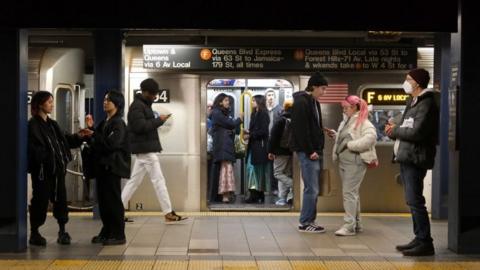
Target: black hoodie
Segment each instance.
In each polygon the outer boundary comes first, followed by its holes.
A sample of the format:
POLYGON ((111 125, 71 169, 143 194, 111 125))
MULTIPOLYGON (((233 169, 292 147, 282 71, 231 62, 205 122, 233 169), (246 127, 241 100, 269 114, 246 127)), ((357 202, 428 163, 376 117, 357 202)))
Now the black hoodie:
POLYGON ((324 136, 320 104, 309 94, 305 91, 301 91, 293 94, 294 101, 292 111, 292 120, 291 125, 293 137, 292 138, 291 150, 298 152, 304 152, 309 156, 315 152, 320 155, 322 154, 324 146, 324 136))

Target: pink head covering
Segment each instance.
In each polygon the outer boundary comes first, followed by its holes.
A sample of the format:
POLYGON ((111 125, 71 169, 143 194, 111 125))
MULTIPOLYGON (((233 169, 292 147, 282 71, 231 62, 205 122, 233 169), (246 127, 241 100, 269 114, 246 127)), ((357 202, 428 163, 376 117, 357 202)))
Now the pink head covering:
POLYGON ((349 95, 341 102, 342 106, 357 105, 358 105, 359 109, 359 115, 355 124, 355 128, 356 128, 360 125, 367 119, 368 115, 368 106, 366 101, 355 95, 349 95))

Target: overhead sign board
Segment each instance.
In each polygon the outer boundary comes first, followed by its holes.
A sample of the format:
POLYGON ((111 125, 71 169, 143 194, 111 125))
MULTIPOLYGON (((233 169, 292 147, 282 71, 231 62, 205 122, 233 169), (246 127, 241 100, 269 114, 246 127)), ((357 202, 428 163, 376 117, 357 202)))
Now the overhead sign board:
POLYGON ((409 70, 416 67, 417 59, 417 48, 413 47, 403 48, 390 48, 386 47, 378 48, 350 48, 336 47, 314 48, 257 48, 247 47, 243 48, 225 47, 202 47, 183 45, 143 45, 143 65, 144 69, 163 70, 196 70, 247 71, 367 71, 394 70, 409 70))

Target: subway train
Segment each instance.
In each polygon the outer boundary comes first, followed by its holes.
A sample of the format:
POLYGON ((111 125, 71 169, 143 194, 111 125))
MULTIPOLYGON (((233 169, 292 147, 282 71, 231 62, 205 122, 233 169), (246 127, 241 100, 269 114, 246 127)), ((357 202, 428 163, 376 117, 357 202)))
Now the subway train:
MULTIPOLYGON (((279 207, 274 204, 273 193, 270 201, 261 206, 240 203, 246 194, 245 181, 245 158, 238 159, 235 166, 237 204, 226 204, 209 202, 207 196, 209 166, 207 148, 207 102, 212 101, 217 94, 222 92, 228 94, 233 102, 233 116, 237 117, 241 111, 246 115, 244 128, 248 128, 251 95, 264 94, 266 89, 273 88, 276 94, 276 102, 281 105, 284 101, 292 99, 292 94, 306 87, 310 73, 293 71, 271 72, 236 72, 220 69, 212 71, 170 70, 154 70, 145 68, 142 46, 127 46, 124 50, 124 80, 126 104, 130 104, 139 88, 140 82, 147 78, 155 78, 163 91, 151 107, 160 114, 172 114, 171 118, 158 130, 163 149, 161 157, 161 164, 173 206, 178 211, 295 211, 301 208, 302 185, 298 161, 293 162, 294 196, 292 207, 279 207)), ((67 132, 73 132, 84 125, 83 120, 89 103, 93 94, 92 75, 84 75, 82 50, 69 48, 29 48, 29 90, 51 90, 56 100, 55 113, 52 115, 67 132)), ((391 162, 393 142, 382 134, 382 122, 387 117, 398 115, 405 109, 401 102, 381 102, 370 105, 370 118, 378 128, 378 142, 376 148, 379 158, 380 166, 367 172, 361 188, 362 212, 408 212, 403 196, 403 188, 399 178, 399 165, 391 162)), ((329 83, 326 95, 320 98, 324 126, 336 129, 342 119, 342 111, 339 101, 347 95, 354 94, 367 98, 379 93, 401 93, 406 71, 390 70, 386 71, 352 72, 323 72, 329 83)), ((333 141, 326 136, 322 190, 317 209, 321 212, 343 212, 340 178, 331 158, 333 141)), ((67 180, 68 198, 72 208, 86 206, 85 200, 92 200, 90 193, 92 188, 81 175, 81 158, 77 149, 75 159, 69 166, 69 176, 67 180)), ((129 211, 161 211, 150 180, 146 178, 131 199, 129 205, 129 211)), ((417 48, 417 66, 427 69, 433 77, 433 48, 417 48)), ((431 188, 431 172, 425 180, 425 195, 429 208, 431 188)))

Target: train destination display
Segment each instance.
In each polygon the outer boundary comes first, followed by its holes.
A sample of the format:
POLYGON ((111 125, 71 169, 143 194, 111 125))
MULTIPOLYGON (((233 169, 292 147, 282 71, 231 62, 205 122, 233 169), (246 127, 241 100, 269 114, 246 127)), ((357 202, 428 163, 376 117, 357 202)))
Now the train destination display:
POLYGON ((306 71, 310 70, 321 71, 368 71, 391 70, 409 70, 416 67, 417 59, 417 48, 389 48, 385 47, 379 48, 336 48, 332 47, 320 48, 236 48, 214 47, 199 47, 183 45, 143 45, 143 65, 144 69, 169 70, 200 70, 262 71, 306 71))

